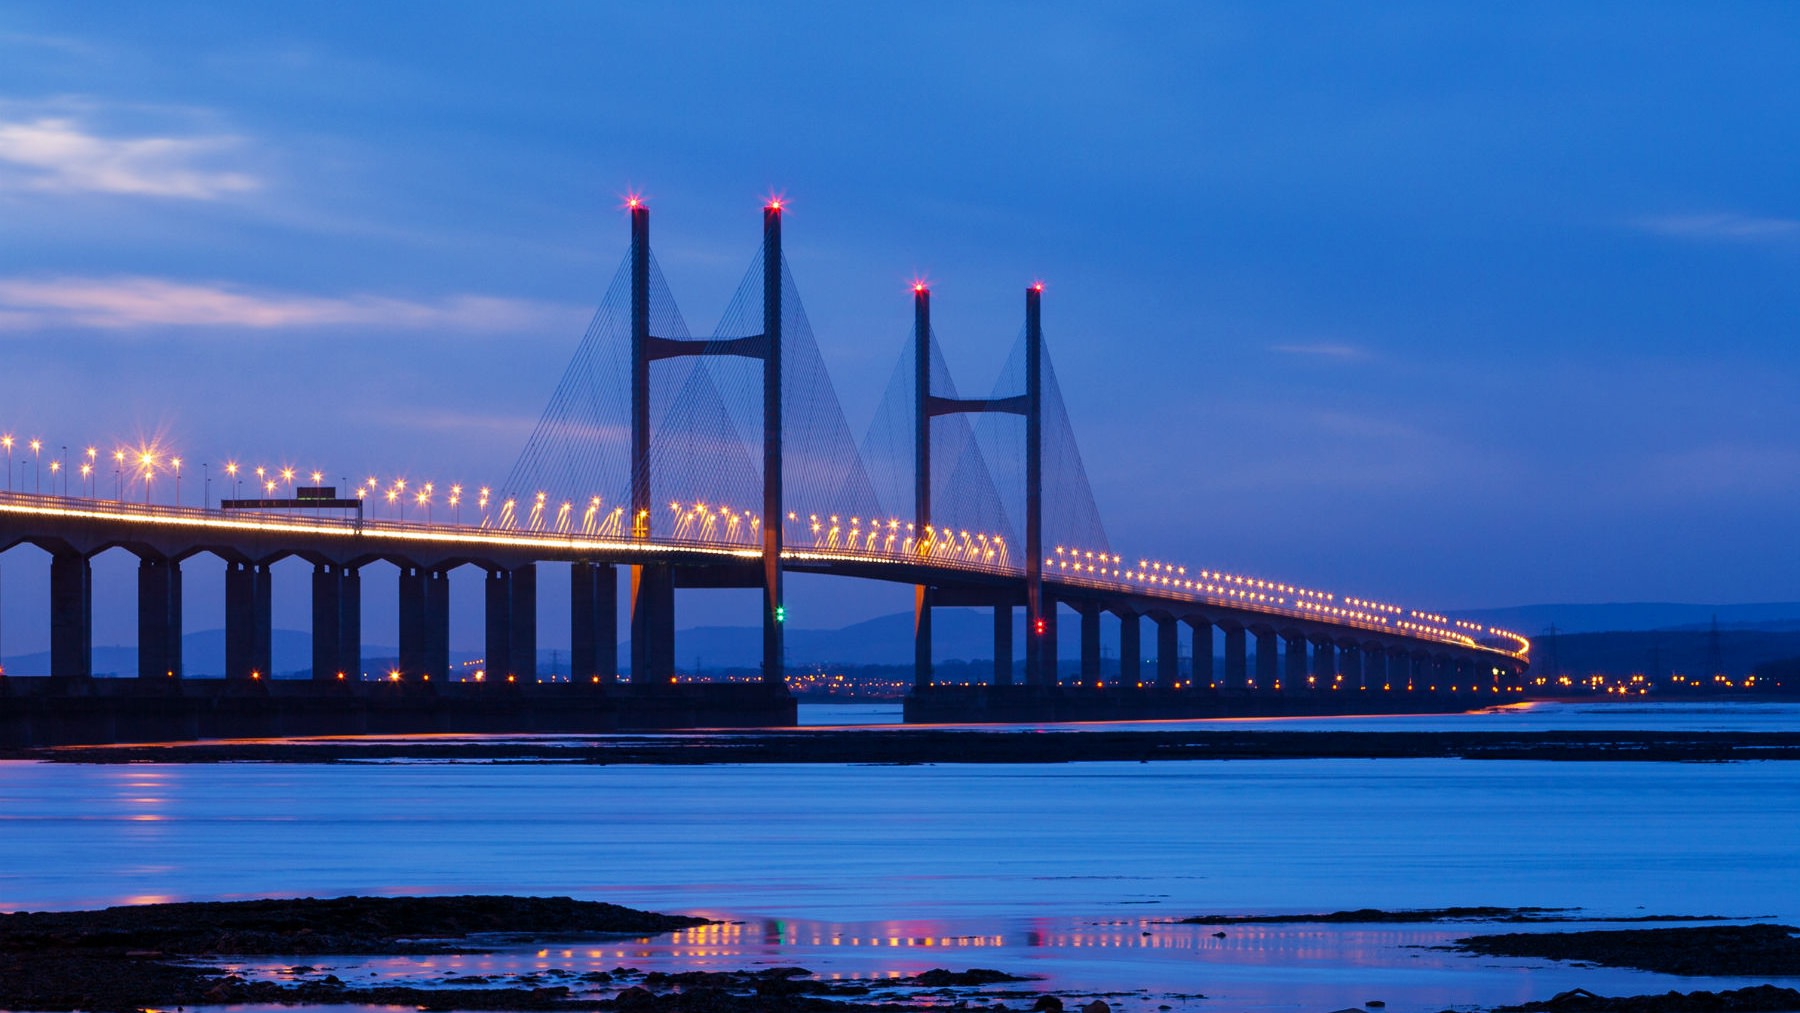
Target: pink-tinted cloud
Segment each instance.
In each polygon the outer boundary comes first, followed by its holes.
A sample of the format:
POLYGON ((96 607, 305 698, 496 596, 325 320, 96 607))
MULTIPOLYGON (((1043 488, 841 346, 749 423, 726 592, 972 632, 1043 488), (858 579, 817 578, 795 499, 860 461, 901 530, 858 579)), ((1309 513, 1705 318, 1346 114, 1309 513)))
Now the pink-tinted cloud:
POLYGON ((216 165, 222 156, 241 146, 242 139, 227 135, 187 137, 165 136, 106 137, 90 129, 75 118, 54 116, 31 119, 0 120, 0 188, 60 192, 89 192, 203 200, 212 200, 260 189, 262 180, 249 173, 216 165))
POLYGON ((409 330, 430 329, 469 332, 504 332, 542 325, 550 321, 566 322, 570 310, 545 303, 481 295, 458 294, 426 301, 365 294, 326 296, 254 291, 224 284, 189 283, 149 277, 90 278, 66 277, 46 279, 0 278, 0 330, 72 329, 119 330, 159 328, 314 329, 340 327, 374 327, 409 330))

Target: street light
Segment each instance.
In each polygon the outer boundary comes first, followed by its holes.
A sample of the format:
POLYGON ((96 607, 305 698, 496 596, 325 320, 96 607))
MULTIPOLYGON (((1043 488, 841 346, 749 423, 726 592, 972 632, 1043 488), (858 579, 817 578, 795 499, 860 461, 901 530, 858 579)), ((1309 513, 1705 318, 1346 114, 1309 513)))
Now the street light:
POLYGON ((42 442, 36 438, 28 442, 34 456, 34 485, 36 494, 41 495, 41 470, 40 465, 42 442))
POLYGON ((113 457, 115 464, 115 499, 121 501, 123 497, 122 471, 126 453, 120 448, 114 452, 113 457))
POLYGON ((93 484, 94 465, 91 463, 83 463, 81 466, 81 473, 86 484, 87 488, 87 497, 91 499, 95 498, 93 484))
POLYGON ((151 485, 155 470, 156 456, 152 450, 142 450, 139 455, 139 464, 144 468, 145 480, 145 506, 151 502, 151 485))
POLYGON ((203 474, 203 508, 210 509, 210 475, 208 462, 202 462, 203 474))
POLYGON ((238 476, 239 474, 239 465, 234 461, 228 461, 225 469, 228 476, 232 481, 233 485, 233 498, 241 498, 241 481, 238 476))
POLYGON ((13 457, 14 437, 10 434, 0 435, 0 446, 5 449, 7 456, 7 490, 10 494, 13 490, 13 457))
POLYGON ((182 459, 179 457, 175 457, 170 460, 173 466, 175 478, 175 504, 177 507, 181 506, 180 486, 182 459))

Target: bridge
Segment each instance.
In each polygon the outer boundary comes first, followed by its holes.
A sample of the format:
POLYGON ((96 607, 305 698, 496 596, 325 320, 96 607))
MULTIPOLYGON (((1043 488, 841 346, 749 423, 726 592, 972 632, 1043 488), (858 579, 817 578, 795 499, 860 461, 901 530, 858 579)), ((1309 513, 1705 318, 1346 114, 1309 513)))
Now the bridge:
POLYGON ((651 253, 649 208, 629 199, 630 249, 532 436, 505 482, 479 487, 362 483, 352 491, 259 474, 255 498, 181 504, 178 459, 154 447, 119 451, 114 497, 101 497, 93 447, 78 482, 64 469, 61 492, 13 490, 14 438, 7 435, 8 489, 0 495, 0 553, 29 542, 50 554, 51 669, 46 679, 0 678, 16 714, 22 700, 226 695, 240 700, 299 691, 272 685, 270 566, 292 556, 312 563, 312 689, 320 694, 412 694, 408 699, 502 699, 492 694, 559 694, 556 709, 583 691, 626 724, 791 722, 785 676, 783 575, 808 572, 913 585, 915 672, 909 715, 923 720, 1015 715, 1005 701, 1142 696, 1150 713, 1203 712, 1224 694, 1371 696, 1478 700, 1519 692, 1531 645, 1518 634, 1412 607, 1115 552, 1101 523, 1043 336, 1043 284, 1024 289, 1024 324, 1006 373, 989 396, 961 397, 944 364, 931 323, 930 286, 914 283, 912 331, 868 436, 852 439, 782 253, 783 202, 763 207, 761 247, 716 332, 691 337, 651 253), (760 590, 761 685, 706 692, 678 679, 675 660, 676 590, 701 586, 760 590), (121 546, 138 558, 138 672, 136 680, 92 679, 92 557, 121 546), (204 552, 225 560, 226 655, 223 681, 182 678, 182 562, 204 552), (935 607, 991 608, 994 619, 993 677, 977 691, 934 684, 931 637, 935 607), (399 664, 367 684, 362 663, 360 570, 381 561, 399 569, 399 664), (553 689, 537 672, 537 564, 571 564, 571 679, 553 689), (478 679, 453 679, 449 661, 449 581, 464 566, 485 574, 485 663, 478 679), (1099 634, 1104 620, 1118 622, 1120 676, 1103 687, 1099 634), (619 666, 619 568, 628 570, 629 680, 619 666), (1081 647, 1071 670, 1057 648, 1069 618, 1081 647), (404 519, 408 505, 450 507, 451 519, 404 519), (1015 666, 1015 609, 1024 611, 1023 667, 1015 666), (1144 669, 1144 621, 1153 624, 1155 671, 1144 669))

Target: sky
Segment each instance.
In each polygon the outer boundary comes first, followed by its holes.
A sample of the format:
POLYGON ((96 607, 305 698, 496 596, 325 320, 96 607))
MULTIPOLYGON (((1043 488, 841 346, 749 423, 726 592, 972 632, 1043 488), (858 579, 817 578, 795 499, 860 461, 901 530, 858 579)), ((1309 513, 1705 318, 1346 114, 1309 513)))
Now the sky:
MULTIPOLYGON (((0 1, 0 429, 59 448, 157 438, 192 461, 238 460, 479 485, 506 477, 627 247, 622 194, 642 192, 654 210, 656 254, 690 322, 709 331, 757 248, 760 205, 773 192, 789 199, 785 252, 854 431, 862 432, 909 333, 911 279, 931 278, 935 329, 964 390, 986 390, 1019 330, 1025 283, 1045 280, 1045 331, 1112 543, 1118 551, 1447 610, 1542 602, 1795 600, 1800 551, 1791 523, 1800 486, 1800 192, 1792 183, 1800 126, 1800 6, 1771 4, 913 4, 898 8, 837 4, 66 4, 0 1)), ((830 625, 905 607, 903 588, 814 593, 805 624, 830 625)), ((37 580, 6 554, 6 609, 37 580)), ((37 478, 16 455, 14 481, 37 478)))

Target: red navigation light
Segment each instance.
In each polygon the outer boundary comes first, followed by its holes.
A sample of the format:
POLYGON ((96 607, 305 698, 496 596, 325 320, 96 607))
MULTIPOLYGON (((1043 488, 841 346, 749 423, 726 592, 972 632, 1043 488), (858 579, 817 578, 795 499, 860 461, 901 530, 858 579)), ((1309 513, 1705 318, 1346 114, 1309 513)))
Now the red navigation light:
POLYGON ((912 284, 912 291, 921 294, 929 292, 928 284, 922 280, 915 280, 912 284))
POLYGON ((1034 630, 1035 634, 1041 636, 1045 634, 1047 629, 1046 620, 1040 617, 1035 620, 1034 625, 1034 630))
POLYGON ((1043 293, 1045 286, 1042 281, 1035 281, 1031 287, 1032 291, 1039 293, 1043 293))
POLYGON ((784 193, 770 193, 767 201, 765 205, 765 209, 779 213, 785 210, 787 202, 784 193))
POLYGON ((629 210, 636 210, 645 207, 644 195, 640 191, 634 190, 630 190, 624 195, 623 200, 622 207, 629 210))

